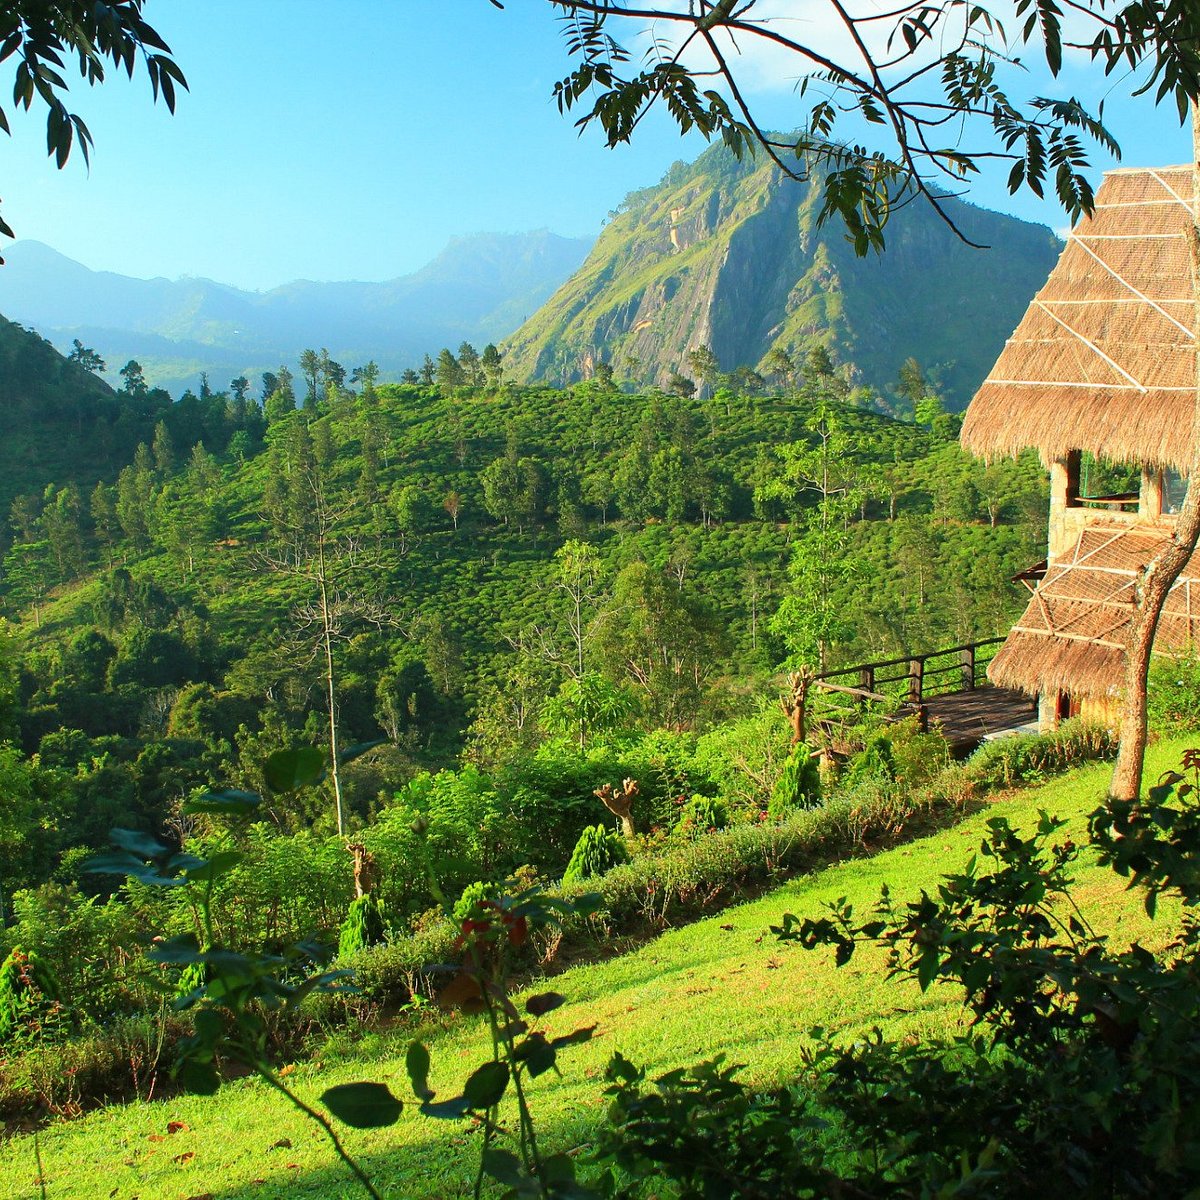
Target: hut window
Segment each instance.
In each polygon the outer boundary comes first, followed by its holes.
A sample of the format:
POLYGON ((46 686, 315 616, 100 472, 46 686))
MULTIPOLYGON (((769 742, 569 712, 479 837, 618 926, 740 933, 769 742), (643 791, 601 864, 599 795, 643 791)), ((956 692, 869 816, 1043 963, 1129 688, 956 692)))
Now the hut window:
POLYGON ((1077 450, 1070 450, 1063 461, 1065 474, 1066 502, 1067 507, 1080 506, 1080 488, 1081 452, 1077 450))
POLYGON ((1117 511, 1137 508, 1140 497, 1141 471, 1137 466, 1115 462, 1084 452, 1079 454, 1075 489, 1068 492, 1068 503, 1117 511))

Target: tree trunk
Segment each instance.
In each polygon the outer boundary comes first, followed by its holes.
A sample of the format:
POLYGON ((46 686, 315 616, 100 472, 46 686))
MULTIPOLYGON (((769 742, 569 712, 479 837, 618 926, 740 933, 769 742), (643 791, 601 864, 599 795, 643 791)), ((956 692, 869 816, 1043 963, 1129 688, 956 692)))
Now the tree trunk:
POLYGON ((1200 532, 1200 231, 1197 227, 1200 222, 1200 104, 1192 103, 1193 155, 1193 223, 1189 230, 1193 295, 1196 302, 1193 318, 1197 339, 1197 388, 1194 407, 1187 491, 1171 537, 1164 549, 1151 560, 1136 582, 1127 647, 1118 754, 1109 791, 1111 799, 1133 803, 1140 797, 1147 733, 1147 683, 1151 652, 1159 619, 1169 591, 1196 548, 1200 532))
POLYGON ((333 638, 331 603, 329 595, 325 559, 324 532, 322 531, 319 549, 319 581, 323 646, 325 662, 325 675, 330 753, 330 772, 334 791, 337 833, 340 838, 344 833, 344 810, 340 776, 335 677, 332 648, 333 638))

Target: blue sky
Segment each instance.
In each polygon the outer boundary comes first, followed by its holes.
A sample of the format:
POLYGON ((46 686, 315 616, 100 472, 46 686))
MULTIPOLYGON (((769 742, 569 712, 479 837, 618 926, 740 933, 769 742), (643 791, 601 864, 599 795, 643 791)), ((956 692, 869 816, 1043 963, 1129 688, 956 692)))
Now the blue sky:
MULTIPOLYGON (((91 127, 97 144, 90 173, 76 157, 59 173, 44 156, 43 113, 12 115, 13 138, 0 138, 0 188, 5 216, 21 237, 35 238, 92 267, 140 276, 202 275, 244 287, 265 288, 293 279, 385 279, 419 268, 455 234, 548 228, 565 235, 593 235, 628 191, 656 182, 675 159, 695 157, 704 147, 698 138, 683 140, 665 120, 647 123, 632 146, 608 150, 595 130, 580 136, 554 106, 550 88, 567 67, 559 27, 546 0, 510 0, 504 12, 481 0, 346 0, 338 5, 302 0, 151 0, 146 15, 169 40, 190 82, 174 117, 151 103, 146 79, 115 77, 100 89, 73 88, 73 104, 91 127)), ((1186 161, 1189 142, 1169 113, 1153 114, 1146 102, 1118 104, 1109 109, 1130 165, 1186 161)), ((1053 203, 1008 198, 1001 172, 973 190, 975 201, 1060 228, 1066 220, 1053 203)), ((786 80, 761 75, 750 82, 765 123, 782 129, 797 124, 802 112, 786 80)), ((1091 101, 1104 93, 1094 70, 1068 71, 1054 94, 1078 90, 1091 101)))

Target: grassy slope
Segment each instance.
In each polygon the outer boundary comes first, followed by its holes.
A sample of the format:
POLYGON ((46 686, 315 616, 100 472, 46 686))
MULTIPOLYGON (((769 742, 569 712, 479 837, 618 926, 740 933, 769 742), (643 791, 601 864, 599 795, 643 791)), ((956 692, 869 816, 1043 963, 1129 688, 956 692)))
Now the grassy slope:
MULTIPOLYGON (((872 904, 885 880, 902 899, 963 864, 978 843, 988 817, 1000 814, 1027 828, 1042 807, 1071 821, 1078 837, 1085 815, 1103 793, 1109 767, 1097 764, 1030 791, 1001 798, 957 826, 870 859, 846 861, 709 920, 664 935, 638 951, 602 965, 575 968, 557 977, 553 986, 571 1001, 548 1020, 552 1035, 595 1022, 599 1034, 591 1044, 564 1055, 564 1077, 536 1084, 535 1109, 549 1144, 579 1146, 602 1113, 601 1081, 605 1062, 615 1049, 656 1071, 724 1053, 760 1082, 794 1075, 811 1025, 849 1034, 874 1026, 915 1036, 948 1030, 960 1015, 949 994, 921 995, 914 987, 885 981, 879 955, 865 954, 839 972, 829 956, 776 945, 766 928, 784 912, 814 913, 824 901, 845 895, 862 909, 872 904)), ((190 1097, 119 1107, 54 1127, 40 1139, 48 1194, 53 1198, 349 1196, 354 1190, 320 1137, 264 1088, 246 1081, 226 1087, 213 1101, 190 1097), (184 1121, 190 1128, 167 1136, 169 1121, 184 1121)), ((346 1139, 395 1198, 466 1195, 475 1148, 465 1128, 439 1125, 408 1112, 394 1128, 346 1139)), ((1159 944, 1164 934, 1150 927, 1137 901, 1108 872, 1082 869, 1078 894, 1089 917, 1120 939, 1159 944)), ((290 1078, 310 1101, 332 1084, 360 1078, 387 1080, 400 1095, 408 1094, 401 1057, 408 1037, 400 1035, 354 1062, 299 1067, 290 1078)), ((483 1055, 475 1029, 454 1025, 433 1041, 433 1085, 448 1095, 483 1055)), ((16 1200, 37 1197, 34 1145, 25 1136, 0 1147, 0 1174, 16 1200)), ((1149 754, 1148 779, 1178 761, 1182 742, 1163 742, 1149 754)))

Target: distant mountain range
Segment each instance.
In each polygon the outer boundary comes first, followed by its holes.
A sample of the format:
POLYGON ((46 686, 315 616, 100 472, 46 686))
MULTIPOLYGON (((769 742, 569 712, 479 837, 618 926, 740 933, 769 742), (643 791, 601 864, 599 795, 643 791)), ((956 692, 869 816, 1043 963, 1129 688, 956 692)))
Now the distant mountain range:
POLYGON ((295 362, 303 348, 326 349, 348 369, 374 358, 387 379, 445 347, 503 341, 508 378, 565 383, 588 376, 601 359, 638 384, 665 383, 672 369, 688 374, 687 351, 711 346, 724 370, 760 365, 774 347, 798 353, 819 342, 858 369, 858 380, 885 394, 894 389, 902 362, 913 356, 932 377, 952 407, 964 407, 1057 258, 1061 243, 1049 229, 951 200, 946 207, 964 235, 988 250, 965 245, 924 203, 904 206, 891 218, 885 253, 859 260, 835 223, 819 229, 820 183, 796 184, 763 159, 738 161, 722 147, 712 147, 691 164, 677 163, 659 184, 629 195, 594 243, 541 232, 516 235, 482 234, 453 240, 437 258, 411 275, 380 283, 298 281, 258 294, 203 279, 144 280, 91 270, 34 241, 9 246, 0 275, 0 312, 36 330, 66 351, 75 337, 105 357, 111 379, 131 357, 140 361, 150 382, 177 394, 207 372, 214 388, 295 362))
POLYGON ((702 345, 711 347, 724 370, 759 365, 774 347, 800 352, 818 341, 858 368, 860 381, 884 393, 894 389, 901 364, 911 355, 935 378, 951 407, 964 407, 1055 262, 1062 244, 1049 229, 951 200, 946 206, 962 233, 988 250, 967 247, 926 204, 913 203, 897 211, 887 227, 886 252, 859 260, 834 221, 819 229, 820 183, 796 184, 763 159, 738 161, 722 147, 713 147, 691 164, 677 163, 658 185, 627 196, 580 269, 506 342, 506 369, 511 377, 563 383, 589 375, 598 359, 610 362, 619 377, 664 384, 672 368, 688 376, 687 351, 702 345))
POLYGON ((387 377, 465 339, 480 348, 513 332, 583 261, 592 242, 541 231, 517 235, 483 234, 453 240, 439 256, 417 272, 382 283, 297 281, 259 294, 203 279, 145 280, 92 270, 35 241, 19 241, 5 249, 6 265, 0 269, 0 312, 36 330, 65 351, 76 337, 107 360, 110 378, 128 359, 137 358, 151 383, 175 393, 196 385, 203 370, 215 389, 242 373, 256 383, 260 372, 295 362, 302 349, 324 347, 348 369, 374 358, 387 377))

